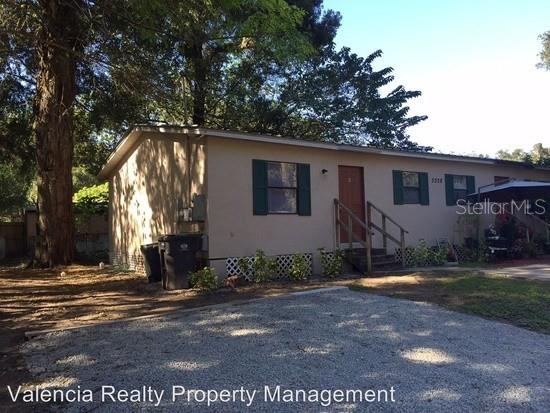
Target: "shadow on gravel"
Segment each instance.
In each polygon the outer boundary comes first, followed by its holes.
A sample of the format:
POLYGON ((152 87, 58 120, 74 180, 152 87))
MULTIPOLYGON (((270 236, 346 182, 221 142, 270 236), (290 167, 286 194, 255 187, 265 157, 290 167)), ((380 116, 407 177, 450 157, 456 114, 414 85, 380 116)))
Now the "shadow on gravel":
MULTIPOLYGON (((36 338, 25 345, 26 356, 43 386, 73 388, 78 385, 98 392, 101 385, 109 384, 121 389, 137 389, 145 385, 170 392, 172 384, 194 389, 236 389, 242 387, 262 390, 265 385, 301 389, 396 389, 397 402, 377 408, 395 411, 542 411, 550 411, 550 337, 502 324, 443 310, 435 306, 345 290, 308 295, 268 299, 246 305, 203 310, 183 315, 175 313, 156 318, 62 332, 36 338)), ((297 411, 322 409, 319 404, 293 403, 267 404, 259 401, 251 407, 253 411, 297 411)), ((241 411, 246 407, 241 403, 207 406, 176 400, 177 408, 194 407, 201 411, 241 411)), ((368 404, 352 403, 347 405, 333 405, 328 411, 364 411, 368 404)), ((176 408, 167 395, 161 406, 167 409, 176 408)), ((108 405, 91 404, 85 408, 104 410, 108 405)), ((153 410, 151 404, 142 403, 135 407, 153 410)))

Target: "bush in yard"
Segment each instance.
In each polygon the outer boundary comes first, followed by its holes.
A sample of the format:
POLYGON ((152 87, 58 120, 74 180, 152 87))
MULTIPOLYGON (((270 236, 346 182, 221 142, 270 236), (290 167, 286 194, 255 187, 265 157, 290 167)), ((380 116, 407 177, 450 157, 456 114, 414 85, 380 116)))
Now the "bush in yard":
POLYGON ((297 281, 302 281, 307 279, 310 273, 309 264, 304 254, 300 253, 295 253, 292 257, 292 263, 289 274, 290 279, 297 281))
POLYGON ((334 250, 332 254, 326 252, 324 248, 319 248, 321 260, 321 265, 323 270, 323 274, 331 278, 335 277, 342 274, 343 270, 343 255, 342 251, 338 249, 334 250))
POLYGON ((481 263, 487 263, 491 262, 494 258, 493 255, 487 246, 487 245, 483 238, 479 241, 479 245, 477 249, 477 261, 481 263))
POLYGON ((438 248, 434 250, 432 250, 432 255, 431 259, 434 265, 444 265, 447 261, 447 259, 449 252, 447 248, 443 247, 444 248, 438 248))
POLYGON ((253 274, 253 278, 254 282, 258 283, 262 283, 267 281, 273 277, 277 270, 277 263, 275 259, 272 259, 266 256, 262 249, 258 249, 255 255, 252 266, 253 274))
POLYGON ((106 183, 80 188, 73 196, 73 203, 75 211, 77 214, 76 220, 78 225, 87 223, 93 215, 98 215, 107 214, 108 210, 109 193, 108 184, 106 183))
POLYGON ((412 264, 414 266, 442 265, 447 262, 447 258, 448 250, 445 248, 441 248, 433 249, 429 247, 424 240, 421 240, 416 247, 409 247, 408 250, 410 251, 412 264))
POLYGON ((416 247, 412 247, 411 251, 412 255, 411 257, 412 265, 416 267, 419 266, 425 266, 429 264, 430 255, 431 251, 424 240, 421 240, 416 247))
POLYGON ((250 267, 249 262, 247 257, 242 257, 238 259, 237 265, 243 277, 246 277, 250 270, 250 267))
POLYGON ((524 258, 529 257, 531 258, 536 256, 537 252, 537 247, 535 243, 531 241, 528 242, 526 239, 518 238, 512 244, 510 248, 510 255, 515 258, 524 258))
POLYGON ((107 182, 102 184, 84 187, 77 191, 73 196, 73 203, 76 211, 83 214, 93 215, 96 214, 103 214, 107 212, 108 208, 109 194, 108 186, 107 182))
POLYGON ((203 292, 209 293, 215 291, 218 287, 218 279, 213 268, 205 267, 200 270, 190 274, 190 281, 192 286, 203 292))

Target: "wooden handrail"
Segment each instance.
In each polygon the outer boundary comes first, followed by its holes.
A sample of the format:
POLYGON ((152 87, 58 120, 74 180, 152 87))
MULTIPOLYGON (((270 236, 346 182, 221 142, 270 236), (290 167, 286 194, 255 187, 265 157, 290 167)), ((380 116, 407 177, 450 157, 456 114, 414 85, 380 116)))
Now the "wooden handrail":
POLYGON ((395 225, 401 230, 402 230, 406 233, 408 233, 409 232, 405 229, 393 219, 389 216, 383 211, 378 207, 371 202, 369 201, 367 201, 367 208, 369 205, 380 213, 384 217, 395 225))
POLYGON ((339 206, 341 208, 345 211, 359 224, 366 230, 368 230, 366 223, 363 221, 352 211, 346 206, 337 199, 335 199, 335 205, 339 206))
POLYGON ((343 229, 347 231, 348 237, 348 242, 353 243, 355 238, 355 240, 360 243, 366 248, 368 248, 368 243, 360 237, 353 233, 353 225, 349 225, 351 224, 351 215, 348 214, 348 225, 337 216, 336 217, 337 224, 343 227, 343 229))
POLYGON ((401 241, 396 238, 386 231, 382 230, 384 229, 380 227, 372 222, 370 224, 372 228, 376 229, 377 230, 383 235, 397 244, 400 244, 401 241))
POLYGON ((348 234, 358 242, 362 244, 366 249, 367 247, 367 242, 360 237, 353 233, 352 229, 353 228, 348 225, 346 225, 343 221, 338 218, 339 224, 340 225, 345 229, 348 234))
POLYGON ((348 236, 349 248, 351 249, 354 240, 358 242, 366 249, 367 265, 367 272, 372 272, 372 242, 370 232, 367 225, 352 211, 337 199, 334 199, 335 209, 335 237, 338 247, 340 246, 340 227, 342 227, 346 232, 348 236), (352 219, 359 224, 362 228, 366 230, 366 241, 354 233, 353 228, 352 219), (347 226, 340 218, 340 210, 342 209, 347 213, 348 221, 347 226))
POLYGON ((403 267, 405 267, 406 262, 405 258, 405 234, 409 232, 403 228, 403 227, 390 217, 383 211, 371 202, 367 201, 366 205, 367 213, 367 221, 369 228, 374 228, 382 234, 383 241, 383 245, 384 249, 387 249, 387 243, 388 239, 394 242, 399 245, 402 252, 401 261, 403 267), (400 238, 399 240, 389 233, 387 229, 387 220, 397 226, 400 232, 400 238), (382 227, 380 227, 373 222, 372 215, 372 209, 378 211, 381 215, 382 223, 382 227))
POLYGON ((532 220, 533 220, 537 223, 544 226, 546 231, 546 239, 547 243, 550 243, 550 223, 549 223, 537 216, 532 214, 526 215, 528 214, 523 214, 525 215, 521 216, 517 213, 512 212, 510 215, 517 219, 527 227, 528 227, 532 226, 527 221, 526 217, 528 217, 532 220))
POLYGON ((372 231, 373 229, 381 233, 383 237, 383 245, 386 250, 388 239, 400 246, 402 253, 402 265, 405 266, 405 234, 408 233, 405 229, 381 210, 369 201, 366 202, 367 210, 366 223, 360 218, 349 208, 337 199, 334 199, 335 209, 335 240, 338 246, 340 245, 340 226, 348 233, 348 240, 351 250, 354 239, 366 248, 367 262, 367 268, 368 272, 372 271, 372 231), (400 231, 400 239, 398 239, 388 232, 386 226, 386 219, 398 227, 400 231), (352 220, 361 226, 366 232, 366 240, 365 240, 353 233, 353 225, 352 220), (382 228, 372 221, 371 211, 372 207, 382 215, 382 228), (347 226, 340 218, 340 211, 342 210, 347 213, 348 219, 347 226))

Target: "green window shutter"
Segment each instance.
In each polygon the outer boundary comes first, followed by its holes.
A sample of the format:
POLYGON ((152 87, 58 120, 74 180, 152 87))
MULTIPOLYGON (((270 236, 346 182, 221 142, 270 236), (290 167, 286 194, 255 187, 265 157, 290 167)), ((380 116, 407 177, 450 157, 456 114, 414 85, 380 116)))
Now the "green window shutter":
POLYGON ((467 176, 467 188, 468 194, 471 194, 477 192, 476 186, 475 183, 475 176, 467 176))
POLYGON ((267 162, 262 160, 253 160, 252 161, 253 202, 253 215, 267 215, 268 211, 267 188, 267 162))
POLYGON ((397 170, 393 170, 393 189, 394 203, 395 205, 399 205, 403 204, 403 186, 402 171, 397 170))
POLYGON ((298 185, 297 202, 297 206, 298 214, 304 216, 311 216, 311 193, 310 170, 310 164, 297 164, 297 177, 298 185))
POLYGON ((419 172, 419 178, 420 200, 420 204, 423 205, 429 205, 429 190, 428 177, 428 173, 423 172, 419 172))
POLYGON ((453 175, 449 174, 445 174, 445 183, 446 205, 449 206, 455 206, 456 204, 454 193, 454 186, 453 175))

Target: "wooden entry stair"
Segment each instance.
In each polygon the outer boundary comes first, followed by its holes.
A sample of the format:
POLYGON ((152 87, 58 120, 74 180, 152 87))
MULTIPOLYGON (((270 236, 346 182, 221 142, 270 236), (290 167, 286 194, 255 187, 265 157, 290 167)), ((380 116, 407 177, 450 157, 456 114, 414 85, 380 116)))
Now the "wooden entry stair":
POLYGON ((335 241, 337 248, 344 251, 346 260, 356 269, 363 273, 371 273, 375 267, 379 269, 396 265, 405 266, 405 254, 401 253, 401 259, 398 263, 393 254, 388 254, 388 241, 394 242, 403 252, 405 248, 405 235, 409 232, 370 201, 366 201, 366 220, 361 219, 349 208, 338 199, 334 199, 335 241), (373 248, 372 236, 378 232, 382 237, 382 248, 373 248), (388 231, 388 224, 394 225, 399 231, 399 238, 397 238, 388 231), (365 237, 360 236, 353 229, 358 226, 364 229, 365 237), (347 235, 345 242, 341 242, 341 232, 347 235), (374 222, 375 215, 379 216, 379 224, 374 222))

